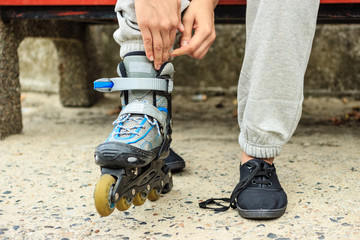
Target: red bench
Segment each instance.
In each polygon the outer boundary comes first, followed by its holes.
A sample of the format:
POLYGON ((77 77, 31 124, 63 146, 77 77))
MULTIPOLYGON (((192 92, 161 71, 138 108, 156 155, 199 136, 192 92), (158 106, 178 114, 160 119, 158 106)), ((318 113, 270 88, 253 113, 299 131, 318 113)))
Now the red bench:
MULTIPOLYGON (((34 5, 44 6, 55 5, 84 5, 88 6, 97 5, 109 5, 114 6, 116 2, 115 0, 76 0, 78 1, 70 0, 2 0, 0 4, 1 5, 15 6, 19 5, 23 5, 27 6, 34 5)), ((350 3, 359 3, 359 0, 321 0, 321 4, 329 4, 350 3)), ((233 5, 246 4, 246 0, 220 0, 218 5, 233 5)))
MULTIPOLYGON (((90 106, 101 96, 92 89, 92 81, 99 77, 101 64, 93 60, 97 57, 91 55, 95 51, 86 51, 86 49, 93 49, 85 39, 88 24, 96 22, 116 22, 116 17, 114 10, 115 0, 0 0, 0 7, 0 128, 0 139, 12 134, 22 132, 22 121, 20 97, 19 68, 17 49, 22 40, 26 37, 51 37, 58 52, 59 60, 58 68, 60 73, 60 98, 63 106, 90 106)), ((360 0, 321 0, 318 18, 319 23, 335 22, 360 23, 360 0)), ((217 23, 243 23, 245 16, 246 0, 221 0, 215 11, 215 18, 217 23)))
MULTIPOLYGON (((85 21, 114 21, 116 17, 113 10, 116 0, 80 0, 76 1, 72 0, 1 0, 0 5, 3 19, 48 19, 52 18, 69 19, 73 19, 85 21)), ((318 18, 320 23, 337 22, 360 22, 360 0, 321 0, 318 18)), ((217 23, 235 23, 244 22, 246 0, 220 0, 218 5, 215 11, 215 15, 217 23)))

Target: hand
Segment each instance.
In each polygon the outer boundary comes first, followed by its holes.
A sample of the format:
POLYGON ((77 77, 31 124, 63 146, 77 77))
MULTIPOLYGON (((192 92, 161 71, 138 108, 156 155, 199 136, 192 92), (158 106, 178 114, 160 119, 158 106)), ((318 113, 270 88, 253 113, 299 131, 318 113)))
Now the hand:
POLYGON ((179 43, 181 47, 173 51, 170 55, 172 57, 183 55, 188 55, 195 58, 199 59, 203 58, 208 51, 216 36, 215 30, 214 15, 214 9, 217 4, 218 0, 193 0, 184 14, 183 19, 184 31, 179 43), (193 28, 195 31, 194 35, 192 35, 193 28))
POLYGON ((135 8, 137 19, 137 23, 141 32, 144 44, 146 56, 150 61, 154 61, 154 66, 156 70, 159 70, 163 62, 168 61, 170 50, 174 43, 177 29, 181 31, 185 30, 181 22, 181 0, 135 0, 135 8))

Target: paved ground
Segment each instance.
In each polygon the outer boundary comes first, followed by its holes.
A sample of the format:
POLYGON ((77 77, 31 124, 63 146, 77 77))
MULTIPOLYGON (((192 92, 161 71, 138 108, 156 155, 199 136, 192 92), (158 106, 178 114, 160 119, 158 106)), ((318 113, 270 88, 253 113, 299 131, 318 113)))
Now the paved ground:
POLYGON ((56 95, 27 93, 23 102, 24 130, 22 134, 11 136, 0 142, 0 239, 7 239, 282 239, 360 239, 360 122, 351 114, 344 117, 354 107, 359 107, 359 102, 325 98, 305 100, 303 119, 291 141, 283 148, 283 153, 276 161, 279 178, 288 195, 289 201, 287 212, 280 219, 268 221, 253 221, 240 218, 234 209, 220 214, 198 208, 198 201, 213 197, 228 197, 238 180, 238 169, 240 152, 237 142, 238 129, 236 119, 232 116, 235 108, 232 98, 213 97, 204 102, 191 102, 189 98, 178 95, 174 97, 174 121, 173 148, 186 159, 186 170, 174 176, 174 189, 156 202, 146 202, 143 206, 132 208, 125 212, 115 211, 111 216, 103 218, 98 215, 94 207, 92 197, 95 184, 99 176, 99 169, 94 163, 92 154, 95 146, 105 140, 112 127, 111 123, 117 116, 107 114, 119 105, 117 95, 110 95, 92 108, 62 108, 56 95), (340 118, 345 118, 344 124, 336 125, 340 118))

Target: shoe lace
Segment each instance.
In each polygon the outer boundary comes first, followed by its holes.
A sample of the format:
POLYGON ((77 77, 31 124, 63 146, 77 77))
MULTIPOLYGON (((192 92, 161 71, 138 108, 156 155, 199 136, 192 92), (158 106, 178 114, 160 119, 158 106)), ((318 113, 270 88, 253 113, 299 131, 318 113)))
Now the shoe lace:
POLYGON ((263 165, 261 164, 256 165, 252 163, 247 163, 250 173, 247 177, 241 180, 235 187, 230 197, 231 198, 211 198, 205 201, 199 203, 200 208, 208 209, 212 209, 216 211, 227 211, 230 207, 234 209, 236 206, 237 196, 247 187, 252 183, 255 184, 263 184, 270 185, 272 184, 270 178, 273 171, 275 171, 275 167, 273 166, 266 168, 268 169, 263 169, 263 165), (223 205, 219 200, 230 204, 227 206, 223 205), (220 207, 210 207, 207 205, 212 205, 212 204, 220 207), (255 177, 260 177, 262 178, 255 179, 255 177), (265 177, 265 180, 261 177, 265 177))
MULTIPOLYGON (((112 137, 122 134, 126 135, 130 135, 135 134, 133 135, 139 136, 139 133, 135 131, 139 128, 143 128, 145 127, 140 125, 143 120, 143 118, 139 117, 138 118, 134 117, 130 118, 132 114, 123 114, 125 115, 120 115, 113 123, 114 126, 116 126, 113 132, 112 133, 112 137), (127 121, 131 121, 135 122, 135 125, 131 127, 127 127, 122 124, 127 121)), ((159 136, 161 132, 159 124, 157 120, 155 119, 154 118, 152 122, 150 119, 147 115, 144 115, 145 119, 146 118, 148 123, 152 126, 156 126, 159 136)))
POLYGON ((157 130, 159 135, 161 135, 160 127, 158 122, 154 117, 152 122, 149 117, 146 115, 143 116, 147 119, 147 122, 152 126, 156 126, 157 130))

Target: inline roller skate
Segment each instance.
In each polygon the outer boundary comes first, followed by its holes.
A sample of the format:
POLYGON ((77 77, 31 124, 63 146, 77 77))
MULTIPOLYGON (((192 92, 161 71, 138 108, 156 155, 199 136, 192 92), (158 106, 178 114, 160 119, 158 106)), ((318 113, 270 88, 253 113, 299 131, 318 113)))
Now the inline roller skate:
POLYGON ((123 107, 118 117, 113 123, 114 128, 107 140, 95 148, 95 163, 101 167, 101 176, 96 185, 94 194, 95 206, 100 216, 109 216, 116 208, 121 211, 126 211, 133 203, 136 207, 144 204, 147 199, 154 201, 158 199, 161 193, 166 193, 170 191, 173 185, 171 171, 169 167, 164 163, 164 159, 169 155, 169 151, 171 139, 171 92, 173 88, 172 78, 174 70, 173 65, 169 62, 164 63, 158 72, 154 68, 152 62, 148 61, 144 52, 133 52, 126 55, 118 67, 119 78, 102 78, 94 82, 94 89, 102 92, 121 91, 121 101, 123 107))

